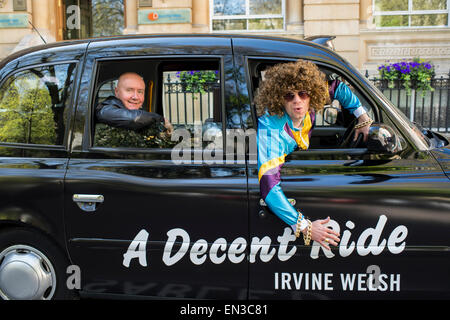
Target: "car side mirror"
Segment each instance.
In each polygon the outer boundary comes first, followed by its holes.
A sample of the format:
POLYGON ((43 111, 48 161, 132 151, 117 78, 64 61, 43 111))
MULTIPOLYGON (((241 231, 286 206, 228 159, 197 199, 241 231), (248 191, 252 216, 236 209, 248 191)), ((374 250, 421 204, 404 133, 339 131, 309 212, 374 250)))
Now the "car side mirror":
POLYGON ((334 106, 331 105, 329 106, 324 107, 323 114, 323 121, 328 124, 330 125, 334 125, 337 123, 338 115, 341 110, 338 108, 334 106))
POLYGON ((430 142, 431 148, 441 148, 449 144, 449 140, 444 136, 436 132, 426 129, 422 129, 422 134, 428 138, 430 142))
POLYGON ((373 123, 370 128, 369 131, 367 143, 367 149, 372 153, 396 154, 404 150, 406 146, 406 143, 402 136, 393 128, 388 125, 381 123, 373 123))

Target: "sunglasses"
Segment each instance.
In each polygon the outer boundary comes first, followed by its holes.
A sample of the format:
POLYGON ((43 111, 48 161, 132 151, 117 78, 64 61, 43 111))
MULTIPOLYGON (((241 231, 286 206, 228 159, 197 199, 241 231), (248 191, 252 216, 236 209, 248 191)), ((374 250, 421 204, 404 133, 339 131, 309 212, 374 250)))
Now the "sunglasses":
POLYGON ((288 102, 292 101, 295 97, 296 94, 298 94, 299 98, 303 100, 308 98, 310 97, 308 93, 305 91, 300 91, 297 93, 290 92, 284 95, 284 99, 288 102))

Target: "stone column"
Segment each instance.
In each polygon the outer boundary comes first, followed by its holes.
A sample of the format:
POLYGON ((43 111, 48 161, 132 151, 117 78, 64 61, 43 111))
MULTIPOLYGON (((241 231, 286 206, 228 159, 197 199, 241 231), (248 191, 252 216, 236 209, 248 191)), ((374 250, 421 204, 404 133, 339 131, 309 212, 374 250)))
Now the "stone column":
POLYGON ((210 29, 209 26, 209 0, 192 0, 192 32, 197 33, 208 33, 210 29))
POLYGON ((138 22, 137 15, 138 9, 137 0, 125 0, 126 24, 125 28, 123 32, 125 34, 136 34, 137 32, 138 26, 138 22))
POLYGON ((303 38, 304 29, 303 20, 303 1, 299 0, 286 0, 286 29, 287 33, 291 34, 298 35, 303 38))
POLYGON ((365 31, 371 30, 375 29, 373 18, 372 5, 372 0, 360 0, 360 30, 359 53, 359 66, 360 70, 364 75, 366 70, 369 72, 369 76, 374 74, 378 74, 376 64, 367 65, 368 57, 367 42, 373 40, 373 38, 369 36, 367 40, 365 36, 365 31))
MULTIPOLYGON (((52 23, 50 17, 55 15, 54 12, 50 13, 50 9, 55 9, 52 2, 55 0, 31 0, 31 12, 32 18, 30 19, 36 29, 37 30, 32 29, 32 32, 21 39, 20 41, 14 49, 13 52, 36 45, 43 45, 45 40, 46 43, 56 42, 55 35, 51 33, 52 23)), ((30 5, 29 1, 26 5, 30 5)))
POLYGON ((35 28, 41 33, 48 33, 50 29, 49 12, 49 4, 50 6, 49 0, 32 0, 32 22, 35 28))
POLYGON ((360 29, 374 29, 375 27, 373 19, 373 14, 372 9, 373 11, 372 4, 372 0, 360 0, 360 29))

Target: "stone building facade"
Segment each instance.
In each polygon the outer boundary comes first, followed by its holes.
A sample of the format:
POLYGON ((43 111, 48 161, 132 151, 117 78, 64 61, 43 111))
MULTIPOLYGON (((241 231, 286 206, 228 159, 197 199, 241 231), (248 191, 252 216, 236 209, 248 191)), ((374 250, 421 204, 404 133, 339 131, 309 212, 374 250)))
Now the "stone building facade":
POLYGON ((448 74, 450 69, 450 39, 449 12, 450 0, 437 0, 433 1, 419 0, 121 0, 57 0, 0 0, 0 59, 19 49, 43 43, 43 39, 48 42, 105 35, 96 31, 96 28, 111 27, 111 21, 119 25, 117 31, 108 31, 117 34, 188 33, 247 33, 279 36, 300 39, 317 35, 333 35, 336 51, 347 59, 362 72, 377 73, 377 66, 388 61, 395 61, 417 57, 432 61, 436 65, 436 74, 448 74), (114 4, 115 8, 107 8, 114 4))

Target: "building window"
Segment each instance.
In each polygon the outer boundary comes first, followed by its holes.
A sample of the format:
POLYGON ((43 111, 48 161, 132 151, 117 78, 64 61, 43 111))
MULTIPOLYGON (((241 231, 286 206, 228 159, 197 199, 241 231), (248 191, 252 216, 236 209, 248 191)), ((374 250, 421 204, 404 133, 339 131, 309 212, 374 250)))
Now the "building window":
POLYGON ((115 35, 122 35, 124 27, 124 0, 92 0, 92 8, 93 36, 97 37, 115 35))
POLYGON ((284 26, 285 0, 210 0, 211 27, 212 31, 218 32, 223 31, 255 31, 259 32, 270 31, 284 31, 284 26))
POLYGON ((442 27, 449 26, 449 13, 448 0, 374 0, 374 18, 376 27, 442 27))
POLYGON ((92 37, 98 37, 115 35, 119 35, 123 34, 124 24, 124 0, 64 0, 61 7, 63 20, 63 39, 80 39, 92 37))

